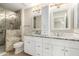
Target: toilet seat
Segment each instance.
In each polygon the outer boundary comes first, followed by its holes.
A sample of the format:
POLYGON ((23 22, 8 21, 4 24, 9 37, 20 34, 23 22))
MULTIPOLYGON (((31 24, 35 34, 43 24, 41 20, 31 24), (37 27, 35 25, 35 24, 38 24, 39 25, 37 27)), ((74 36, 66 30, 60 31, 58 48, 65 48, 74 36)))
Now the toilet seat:
POLYGON ((24 49, 23 42, 18 42, 13 45, 15 49, 15 54, 17 54, 23 51, 24 49))
POLYGON ((22 46, 23 44, 23 42, 18 42, 14 44, 14 48, 17 48, 22 46))

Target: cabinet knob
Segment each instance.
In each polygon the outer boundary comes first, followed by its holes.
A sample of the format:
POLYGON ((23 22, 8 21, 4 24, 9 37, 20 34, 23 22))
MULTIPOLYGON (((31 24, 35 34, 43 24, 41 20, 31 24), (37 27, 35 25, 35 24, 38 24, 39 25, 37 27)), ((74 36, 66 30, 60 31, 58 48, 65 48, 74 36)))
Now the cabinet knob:
POLYGON ((68 52, 68 50, 65 50, 65 52, 68 52))

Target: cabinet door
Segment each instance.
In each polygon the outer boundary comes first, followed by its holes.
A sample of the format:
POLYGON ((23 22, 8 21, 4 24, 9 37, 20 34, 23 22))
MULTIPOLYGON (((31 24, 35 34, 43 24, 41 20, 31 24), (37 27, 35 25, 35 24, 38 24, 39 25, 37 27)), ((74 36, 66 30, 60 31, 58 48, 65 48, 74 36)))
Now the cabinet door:
POLYGON ((30 36, 31 37, 25 37, 24 40, 24 52, 32 55, 35 55, 35 38, 30 36))
POLYGON ((36 48, 35 50, 36 46, 36 38, 38 37, 30 37, 30 47, 31 55, 35 55, 35 52, 36 48))
POLYGON ((42 56, 42 38, 37 38, 36 43, 36 56, 42 56))
POLYGON ((26 37, 28 36, 24 37, 24 52, 30 54, 31 54, 30 49, 30 45, 31 41, 30 43, 30 37, 26 37))
POLYGON ((51 39, 47 38, 43 38, 43 56, 51 56, 52 45, 51 44, 51 39))
POLYGON ((37 54, 34 55, 38 56, 42 56, 42 44, 37 43, 39 44, 37 46, 36 44, 36 49, 35 53, 37 54))
POLYGON ((79 56, 79 49, 75 48, 66 48, 65 51, 65 55, 68 56, 79 56))
POLYGON ((51 44, 43 43, 43 56, 51 56, 52 54, 51 55, 52 49, 52 48, 51 44))
POLYGON ((55 56, 64 56, 64 46, 56 45, 52 45, 52 55, 55 56))
POLYGON ((35 55, 35 42, 33 41, 31 41, 30 46, 31 55, 35 55))

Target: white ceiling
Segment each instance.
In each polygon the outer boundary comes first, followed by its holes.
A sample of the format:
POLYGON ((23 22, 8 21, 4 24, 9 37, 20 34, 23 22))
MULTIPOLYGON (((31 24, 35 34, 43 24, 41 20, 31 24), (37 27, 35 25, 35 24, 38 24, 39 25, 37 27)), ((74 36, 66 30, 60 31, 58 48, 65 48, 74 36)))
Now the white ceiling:
MULTIPOLYGON (((23 8, 27 8, 37 5, 42 3, 0 3, 0 6, 5 7, 3 8, 9 9, 13 11, 15 11, 19 10, 23 8)), ((43 2, 42 6, 46 5, 48 4, 44 4, 43 2)))
POLYGON ((9 9, 13 11, 16 11, 21 9, 25 7, 27 7, 31 4, 27 3, 28 4, 20 3, 0 3, 0 6, 5 7, 3 8, 9 9))

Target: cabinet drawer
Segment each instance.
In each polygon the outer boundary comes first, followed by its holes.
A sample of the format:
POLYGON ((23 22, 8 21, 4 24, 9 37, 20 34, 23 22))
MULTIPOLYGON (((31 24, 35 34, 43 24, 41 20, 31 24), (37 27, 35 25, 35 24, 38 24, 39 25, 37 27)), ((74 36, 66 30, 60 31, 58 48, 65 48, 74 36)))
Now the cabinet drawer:
POLYGON ((42 46, 37 46, 36 48, 36 52, 41 52, 42 54, 43 49, 42 51, 42 46))
POLYGON ((51 44, 43 44, 43 52, 46 53, 51 53, 52 49, 52 48, 51 44))
POLYGON ((38 37, 36 38, 36 42, 42 42, 42 38, 38 37))
POLYGON ((42 56, 42 49, 36 49, 36 56, 42 56))
POLYGON ((64 53, 65 50, 65 47, 60 45, 52 45, 52 51, 51 51, 53 56, 64 56, 65 51, 64 53))
POLYGON ((36 37, 31 37, 30 41, 36 42, 34 41, 36 41, 36 37))
POLYGON ((30 41, 30 44, 33 46, 35 46, 36 43, 32 41, 30 41))
POLYGON ((43 53, 40 52, 36 53, 36 56, 42 56, 42 54, 43 53))
POLYGON ((42 51, 42 47, 36 47, 36 51, 42 51))
POLYGON ((42 49, 42 46, 36 46, 36 49, 42 49))
POLYGON ((43 43, 51 44, 51 39, 47 38, 43 38, 43 43))
POLYGON ((51 52, 43 52, 43 56, 52 56, 51 52))
POLYGON ((79 49, 79 42, 75 41, 67 41, 66 43, 66 47, 76 48, 79 49))
POLYGON ((70 48, 66 47, 65 50, 65 55, 68 56, 79 56, 79 49, 74 48, 70 48))
POLYGON ((42 43, 40 42, 36 42, 36 46, 42 46, 42 43))
POLYGON ((52 39, 51 42, 51 44, 64 46, 66 45, 66 40, 63 40, 59 39, 61 40, 57 39, 52 39))

